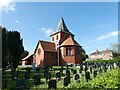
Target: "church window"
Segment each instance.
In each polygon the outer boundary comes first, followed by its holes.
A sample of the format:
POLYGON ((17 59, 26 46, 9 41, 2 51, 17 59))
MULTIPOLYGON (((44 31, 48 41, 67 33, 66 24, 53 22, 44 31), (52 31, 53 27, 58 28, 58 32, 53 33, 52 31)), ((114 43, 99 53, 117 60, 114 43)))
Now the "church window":
POLYGON ((58 34, 56 37, 56 40, 58 40, 58 34))
POLYGON ((66 56, 72 55, 72 51, 71 47, 66 47, 66 56))
POLYGON ((52 37, 52 41, 54 41, 54 37, 52 37))
POLYGON ((76 47, 75 50, 76 54, 80 54, 80 51, 78 47, 76 47))

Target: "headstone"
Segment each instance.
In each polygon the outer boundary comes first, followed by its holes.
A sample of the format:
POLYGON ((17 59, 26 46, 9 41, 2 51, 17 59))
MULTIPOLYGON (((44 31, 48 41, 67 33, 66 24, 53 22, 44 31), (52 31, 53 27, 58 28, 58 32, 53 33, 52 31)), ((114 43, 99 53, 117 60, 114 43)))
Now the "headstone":
POLYGON ((20 90, 25 88, 25 79, 18 79, 16 80, 17 84, 17 90, 20 90))
POLYGON ((61 79, 61 74, 62 73, 58 72, 56 74, 56 79, 59 80, 61 79))
POLYGON ((74 75, 78 72, 76 70, 73 70, 73 75, 74 75))
POLYGON ((68 70, 66 70, 66 76, 69 77, 70 77, 70 71, 68 70))
POLYGON ((88 71, 86 71, 85 74, 86 81, 88 82, 89 79, 90 81, 90 72, 88 71))
POLYGON ((56 80, 53 80, 53 79, 49 81, 48 84, 48 89, 56 89, 57 88, 57 84, 56 80))
POLYGON ((97 75, 97 71, 98 70, 94 69, 93 73, 93 77, 94 79, 97 75))
POLYGON ((89 67, 90 73, 92 73, 92 67, 91 66, 89 67))
POLYGON ((75 74, 74 76, 74 80, 77 82, 80 82, 79 78, 80 80, 80 78, 79 74, 75 74))
POLYGON ((37 74, 35 74, 34 79, 34 85, 39 85, 40 83, 40 76, 37 74))
POLYGON ((63 81, 64 86, 68 86, 68 84, 72 83, 70 81, 70 77, 65 76, 64 80, 63 81))

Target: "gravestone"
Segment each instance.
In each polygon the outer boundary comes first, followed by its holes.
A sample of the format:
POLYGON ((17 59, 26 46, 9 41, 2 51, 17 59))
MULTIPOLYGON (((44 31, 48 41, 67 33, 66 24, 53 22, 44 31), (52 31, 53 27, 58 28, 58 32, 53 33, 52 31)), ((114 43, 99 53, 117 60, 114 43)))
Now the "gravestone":
POLYGON ((74 75, 78 72, 76 70, 73 70, 73 75, 74 75))
POLYGON ((25 89, 25 79, 18 79, 16 80, 17 86, 17 90, 20 90, 25 89))
POLYGON ((35 74, 34 77, 34 85, 39 85, 40 83, 40 76, 37 74, 35 74))
POLYGON ((85 73, 88 69, 86 64, 84 69, 85 73))
POLYGON ((56 74, 56 79, 59 80, 61 79, 61 74, 62 73, 58 72, 56 74))
POLYGON ((90 73, 91 72, 87 71, 85 73, 85 78, 88 83, 88 80, 90 80, 90 73))
POLYGON ((63 81, 64 86, 68 86, 68 84, 72 83, 70 81, 70 77, 65 76, 64 80, 63 81))
POLYGON ((91 66, 89 67, 90 73, 92 73, 92 67, 91 66))
POLYGON ((66 76, 69 77, 70 77, 70 71, 68 70, 66 70, 66 76))
POLYGON ((75 74, 74 76, 74 80, 79 83, 81 81, 79 80, 80 78, 79 74, 75 74))
POLYGON ((93 77, 94 79, 97 75, 97 71, 98 70, 94 69, 93 73, 93 77))
POLYGON ((81 65, 80 64, 80 69, 83 70, 83 66, 81 65))
POLYGON ((53 79, 49 81, 48 84, 48 89, 56 89, 57 88, 57 84, 56 80, 53 80, 53 79))

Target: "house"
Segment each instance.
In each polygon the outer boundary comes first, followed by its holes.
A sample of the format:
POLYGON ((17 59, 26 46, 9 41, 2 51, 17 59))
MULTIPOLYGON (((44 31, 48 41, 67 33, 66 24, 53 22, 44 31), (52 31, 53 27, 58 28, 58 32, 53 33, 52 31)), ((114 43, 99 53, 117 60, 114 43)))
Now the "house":
POLYGON ((115 55, 112 50, 107 50, 109 49, 101 51, 96 50, 96 52, 91 53, 89 56, 89 60, 108 60, 113 59, 113 58, 115 55))
POLYGON ((63 19, 64 18, 61 18, 56 29, 56 33, 55 31, 51 36, 50 34, 50 42, 41 40, 39 40, 35 49, 33 57, 33 63, 37 64, 35 65, 38 66, 42 67, 49 66, 58 65, 75 64, 81 64, 82 62, 82 46, 78 43, 77 42, 74 38, 74 36, 68 29, 63 19))

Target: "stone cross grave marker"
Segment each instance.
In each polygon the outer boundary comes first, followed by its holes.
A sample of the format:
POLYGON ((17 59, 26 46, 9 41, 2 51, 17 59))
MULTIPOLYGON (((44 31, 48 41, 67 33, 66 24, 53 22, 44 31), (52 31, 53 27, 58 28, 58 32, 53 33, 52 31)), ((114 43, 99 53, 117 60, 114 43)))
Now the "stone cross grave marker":
POLYGON ((56 89, 57 88, 57 84, 56 80, 53 80, 53 79, 49 81, 48 84, 48 89, 56 89))

